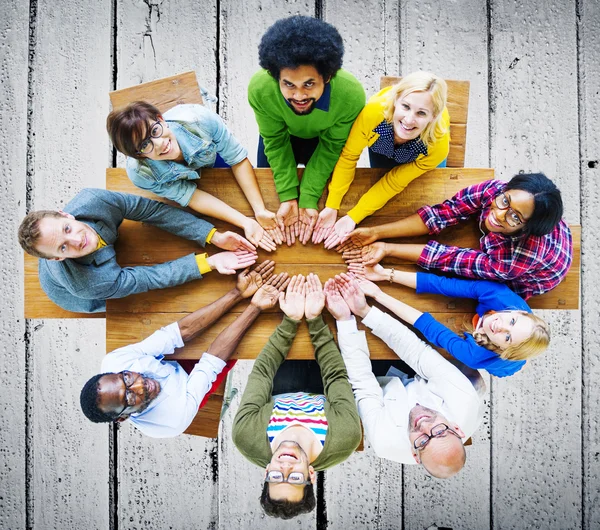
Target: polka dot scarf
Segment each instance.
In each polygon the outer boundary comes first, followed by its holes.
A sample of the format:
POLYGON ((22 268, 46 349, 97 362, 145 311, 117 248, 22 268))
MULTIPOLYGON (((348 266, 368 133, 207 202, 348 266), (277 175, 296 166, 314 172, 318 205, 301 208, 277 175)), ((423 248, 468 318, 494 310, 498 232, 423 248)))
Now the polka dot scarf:
POLYGON ((417 159, 419 155, 428 155, 427 148, 423 141, 419 138, 414 139, 402 144, 394 146, 394 134, 393 125, 384 120, 373 130, 380 136, 370 148, 377 153, 385 156, 394 160, 399 164, 411 162, 417 159))

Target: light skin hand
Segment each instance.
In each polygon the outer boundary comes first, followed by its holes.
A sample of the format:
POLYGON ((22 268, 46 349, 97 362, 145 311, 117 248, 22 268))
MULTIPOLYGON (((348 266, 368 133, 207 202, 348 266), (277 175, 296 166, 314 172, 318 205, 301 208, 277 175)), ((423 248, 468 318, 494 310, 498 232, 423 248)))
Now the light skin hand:
POLYGON ((304 208, 300 208, 299 213, 299 238, 300 242, 304 245, 309 241, 318 218, 318 210, 314 209, 304 208))
POLYGON ((284 237, 283 235, 285 228, 282 222, 278 219, 276 214, 266 209, 258 211, 255 211, 255 217, 257 222, 261 225, 271 238, 277 245, 281 245, 284 241, 284 237))
POLYGON ((315 318, 321 314, 325 304, 325 296, 320 279, 316 274, 310 273, 307 278, 306 298, 305 305, 305 315, 307 319, 315 318))
POLYGON ((381 242, 377 242, 358 249, 348 250, 343 253, 343 259, 348 263, 354 263, 361 262, 365 265, 374 265, 380 262, 387 254, 387 247, 385 243, 381 242))
POLYGON ((257 261, 257 253, 244 250, 235 251, 222 252, 213 255, 207 258, 207 262, 212 270, 216 270, 221 274, 228 275, 235 274, 235 270, 243 269, 251 265, 257 261))
POLYGON ((267 232, 262 228, 258 222, 253 219, 247 218, 243 228, 246 236, 251 243, 269 252, 276 249, 276 245, 267 232))
POLYGON ((285 201, 281 203, 277 213, 277 216, 279 223, 284 225, 285 240, 288 246, 294 244, 299 232, 298 221, 299 223, 299 216, 297 200, 293 199, 294 200, 285 201))
POLYGON ((304 310, 306 290, 306 286, 305 277, 302 275, 294 275, 288 284, 286 292, 281 292, 279 295, 279 302, 281 310, 290 318, 294 320, 300 321, 304 315, 304 310))
POLYGON ((289 282, 289 278, 287 272, 282 272, 272 277, 259 288, 251 299, 251 304, 261 310, 268 309, 274 307, 278 300, 280 292, 286 288, 289 282))
POLYGON ((348 320, 351 318, 351 311, 348 305, 343 298, 334 279, 328 279, 324 286, 324 290, 326 297, 326 306, 328 310, 335 319, 339 321, 348 320))
POLYGON ((325 242, 325 249, 332 249, 341 243, 345 242, 348 237, 349 233, 355 228, 356 224, 350 216, 346 215, 337 221, 335 225, 333 230, 325 242))
POLYGON ((247 298, 255 294, 256 291, 266 282, 270 279, 273 274, 275 266, 275 261, 267 260, 256 266, 251 270, 248 268, 238 275, 236 287, 242 298, 247 298))
POLYGON ((390 272, 388 269, 384 269, 381 265, 377 264, 373 266, 366 266, 361 263, 348 263, 348 271, 358 277, 362 277, 368 280, 375 282, 389 280, 390 276, 390 272))
POLYGON ((210 243, 224 250, 231 250, 229 251, 242 250, 255 251, 256 247, 242 236, 231 231, 222 232, 217 231, 213 235, 210 243))
POLYGON ((325 207, 319 214, 318 219, 313 232, 312 239, 313 244, 319 244, 329 236, 336 222, 338 212, 337 209, 325 207))
POLYGON ((343 252, 355 248, 359 248, 375 242, 378 239, 375 233, 375 227, 362 227, 352 230, 347 236, 347 237, 336 250, 339 252, 343 252))
POLYGON ((366 301, 365 295, 359 287, 356 278, 345 274, 336 275, 335 280, 339 290, 344 300, 348 305, 351 311, 356 315, 363 318, 367 315, 370 310, 370 307, 366 301))

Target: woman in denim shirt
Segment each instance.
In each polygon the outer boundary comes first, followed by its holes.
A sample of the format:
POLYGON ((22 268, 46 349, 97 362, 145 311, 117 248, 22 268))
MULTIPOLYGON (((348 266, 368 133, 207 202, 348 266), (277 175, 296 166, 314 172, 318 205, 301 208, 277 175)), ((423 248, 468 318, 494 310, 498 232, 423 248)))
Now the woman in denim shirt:
POLYGON ((235 138, 220 117, 203 105, 193 104, 177 105, 161 115, 157 108, 145 102, 137 101, 122 109, 111 112, 107 119, 107 129, 114 147, 127 156, 126 170, 129 177, 136 186, 189 207, 200 213, 226 221, 243 229, 247 238, 251 243, 269 251, 276 249, 275 242, 279 244, 284 240, 275 214, 266 209, 252 166, 247 157, 247 152, 235 138), (235 177, 254 211, 256 221, 243 215, 217 198, 197 188, 196 180, 200 178, 198 170, 203 167, 231 167, 235 177))

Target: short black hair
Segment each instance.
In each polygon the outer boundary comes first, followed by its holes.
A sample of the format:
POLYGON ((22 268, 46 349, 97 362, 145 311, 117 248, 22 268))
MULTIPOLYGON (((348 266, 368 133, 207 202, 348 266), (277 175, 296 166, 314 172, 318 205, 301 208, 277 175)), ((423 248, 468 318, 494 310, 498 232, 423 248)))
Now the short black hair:
POLYGON ((542 173, 531 173, 529 174, 519 174, 515 176, 507 183, 506 190, 521 190, 530 193, 534 198, 534 212, 523 228, 523 233, 527 235, 542 236, 552 232, 563 216, 563 205, 560 191, 552 181, 542 173))
POLYGON ((321 20, 305 16, 293 16, 276 21, 264 34, 259 45, 259 60, 260 66, 268 71, 273 78, 279 80, 281 69, 288 68, 294 69, 304 65, 313 65, 326 83, 342 66, 344 50, 342 38, 335 27, 321 20))
POLYGON ((275 500, 270 498, 268 487, 269 483, 265 482, 260 499, 260 503, 267 515, 283 519, 290 519, 298 515, 311 512, 316 507, 316 501, 314 493, 314 486, 308 483, 304 488, 304 494, 302 500, 294 503, 286 500, 275 500))
POLYGON ((81 391, 80 396, 80 403, 82 411, 89 420, 95 423, 104 423, 111 422, 117 419, 118 415, 116 416, 112 413, 107 413, 101 410, 98 406, 99 393, 98 392, 98 385, 100 378, 110 373, 102 373, 94 376, 87 381, 81 391))

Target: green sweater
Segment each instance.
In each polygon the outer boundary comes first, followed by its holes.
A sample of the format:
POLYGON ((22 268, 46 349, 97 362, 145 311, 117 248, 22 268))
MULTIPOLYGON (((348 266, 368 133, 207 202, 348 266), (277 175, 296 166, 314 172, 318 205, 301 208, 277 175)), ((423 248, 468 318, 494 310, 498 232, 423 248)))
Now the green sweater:
MULTIPOLYGON (((315 470, 322 470, 333 466, 347 459, 360 443, 362 436, 361 426, 354 398, 343 359, 328 326, 324 322, 321 316, 307 321, 312 344, 315 350, 315 357, 320 367, 326 400, 324 408, 328 424, 328 429, 323 450, 312 464, 315 470)), ((272 454, 267 435, 267 428, 273 409, 274 401, 271 395, 274 377, 279 367, 285 360, 297 331, 299 322, 284 316, 282 323, 278 326, 256 360, 234 421, 232 437, 237 448, 249 460, 259 466, 265 468, 271 460, 272 454)))
POLYGON ((319 137, 319 144, 305 169, 300 186, 299 207, 315 209, 349 134, 353 123, 365 104, 365 92, 359 81, 347 71, 340 69, 330 81, 331 88, 329 107, 327 111, 315 109, 309 114, 300 116, 294 113, 289 107, 280 90, 278 82, 265 70, 258 71, 251 79, 248 90, 249 103, 254 110, 260 133, 264 141, 265 154, 273 171, 276 189, 281 202, 298 198, 298 184, 297 168, 290 141, 290 134, 304 139, 319 137))

